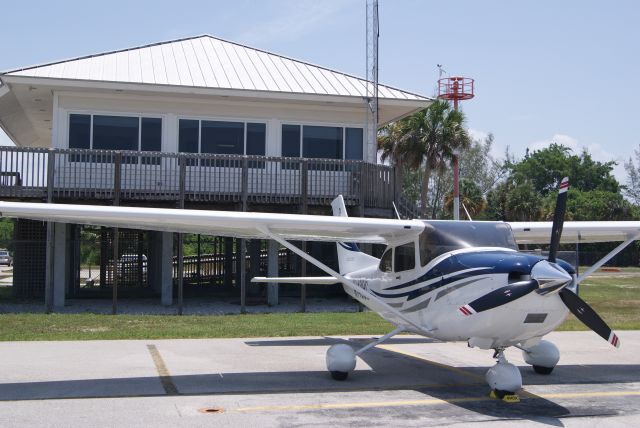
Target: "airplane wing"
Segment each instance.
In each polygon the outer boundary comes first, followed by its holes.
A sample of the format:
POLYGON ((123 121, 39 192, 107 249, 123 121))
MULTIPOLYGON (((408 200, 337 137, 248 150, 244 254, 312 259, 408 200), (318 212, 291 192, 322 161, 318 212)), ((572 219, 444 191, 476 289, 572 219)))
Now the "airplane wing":
MULTIPOLYGON (((574 243, 578 242, 583 243, 624 241, 640 234, 640 221, 565 221, 563 227, 561 239, 561 243, 574 243)), ((552 222, 507 222, 511 227, 513 231, 515 239, 518 244, 548 244, 550 241, 552 226, 552 222)))
POLYGON ((0 216, 67 223, 188 233, 260 239, 270 239, 264 231, 268 230, 287 240, 348 241, 367 243, 387 243, 417 236, 424 228, 424 223, 417 220, 374 219, 369 218, 246 212, 131 207, 11 202, 0 202, 0 216))

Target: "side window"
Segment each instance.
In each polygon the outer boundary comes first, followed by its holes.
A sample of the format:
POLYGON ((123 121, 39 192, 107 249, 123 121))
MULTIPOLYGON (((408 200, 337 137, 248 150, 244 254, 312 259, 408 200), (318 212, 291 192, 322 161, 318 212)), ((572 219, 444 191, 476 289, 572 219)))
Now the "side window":
POLYGON ((383 255, 380 261, 379 267, 380 271, 385 272, 392 272, 392 255, 393 253, 392 248, 388 248, 383 255))
POLYGON ((415 265, 415 246, 413 242, 396 247, 395 250, 395 258, 394 256, 395 271, 398 272, 414 269, 415 265))

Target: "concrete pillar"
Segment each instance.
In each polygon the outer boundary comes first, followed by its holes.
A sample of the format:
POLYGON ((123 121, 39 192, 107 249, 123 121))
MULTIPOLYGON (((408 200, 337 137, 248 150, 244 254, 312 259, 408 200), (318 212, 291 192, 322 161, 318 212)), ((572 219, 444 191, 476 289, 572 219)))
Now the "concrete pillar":
POLYGON ((173 233, 169 232, 159 232, 159 241, 158 249, 160 254, 159 257, 160 261, 158 270, 160 283, 161 295, 161 304, 167 306, 172 305, 173 301, 173 233))
POLYGON ((69 252, 69 247, 67 241, 70 237, 69 232, 69 226, 61 223, 52 223, 54 228, 53 259, 53 307, 64 307, 66 291, 70 278, 70 274, 69 261, 72 255, 69 252))
MULTIPOLYGON (((269 240, 268 247, 268 277, 276 277, 279 275, 278 268, 279 263, 278 256, 279 244, 273 240, 269 240)), ((267 302, 269 306, 274 306, 279 304, 279 284, 275 283, 267 285, 267 302)))

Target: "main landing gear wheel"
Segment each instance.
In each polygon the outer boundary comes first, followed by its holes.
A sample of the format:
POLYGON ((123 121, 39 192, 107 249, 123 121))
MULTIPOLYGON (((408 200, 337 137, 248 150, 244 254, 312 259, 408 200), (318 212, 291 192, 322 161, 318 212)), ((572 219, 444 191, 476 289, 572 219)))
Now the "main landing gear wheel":
POLYGON ((490 396, 496 398, 509 402, 520 402, 517 392, 522 388, 522 378, 520 372, 516 366, 508 362, 504 356, 503 349, 497 349, 494 356, 497 360, 497 364, 488 370, 485 377, 492 390, 490 396))
POLYGON ((346 344, 335 344, 328 349, 326 355, 326 361, 327 369, 330 373, 332 378, 335 380, 343 381, 347 379, 349 373, 355 369, 356 363, 356 356, 352 347, 346 344))
POLYGON ((523 358, 527 364, 532 365, 534 371, 539 374, 547 375, 551 373, 558 362, 560 357, 558 348, 552 343, 548 341, 543 340, 531 348, 523 350, 523 358))
POLYGON ((535 373, 540 374, 547 375, 551 373, 553 371, 554 367, 546 367, 534 365, 531 367, 534 369, 535 373))

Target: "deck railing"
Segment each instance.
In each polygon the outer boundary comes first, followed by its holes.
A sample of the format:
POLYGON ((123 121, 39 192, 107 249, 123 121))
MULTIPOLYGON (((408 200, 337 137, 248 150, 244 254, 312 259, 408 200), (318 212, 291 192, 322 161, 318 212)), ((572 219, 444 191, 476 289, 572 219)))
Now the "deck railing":
POLYGON ((255 156, 190 154, 68 149, 55 149, 0 147, 0 198, 45 198, 50 194, 53 199, 92 200, 112 200, 117 192, 121 200, 209 202, 284 204, 327 204, 338 194, 342 194, 348 204, 371 208, 390 208, 396 195, 393 169, 388 166, 349 160, 310 159, 255 156))

